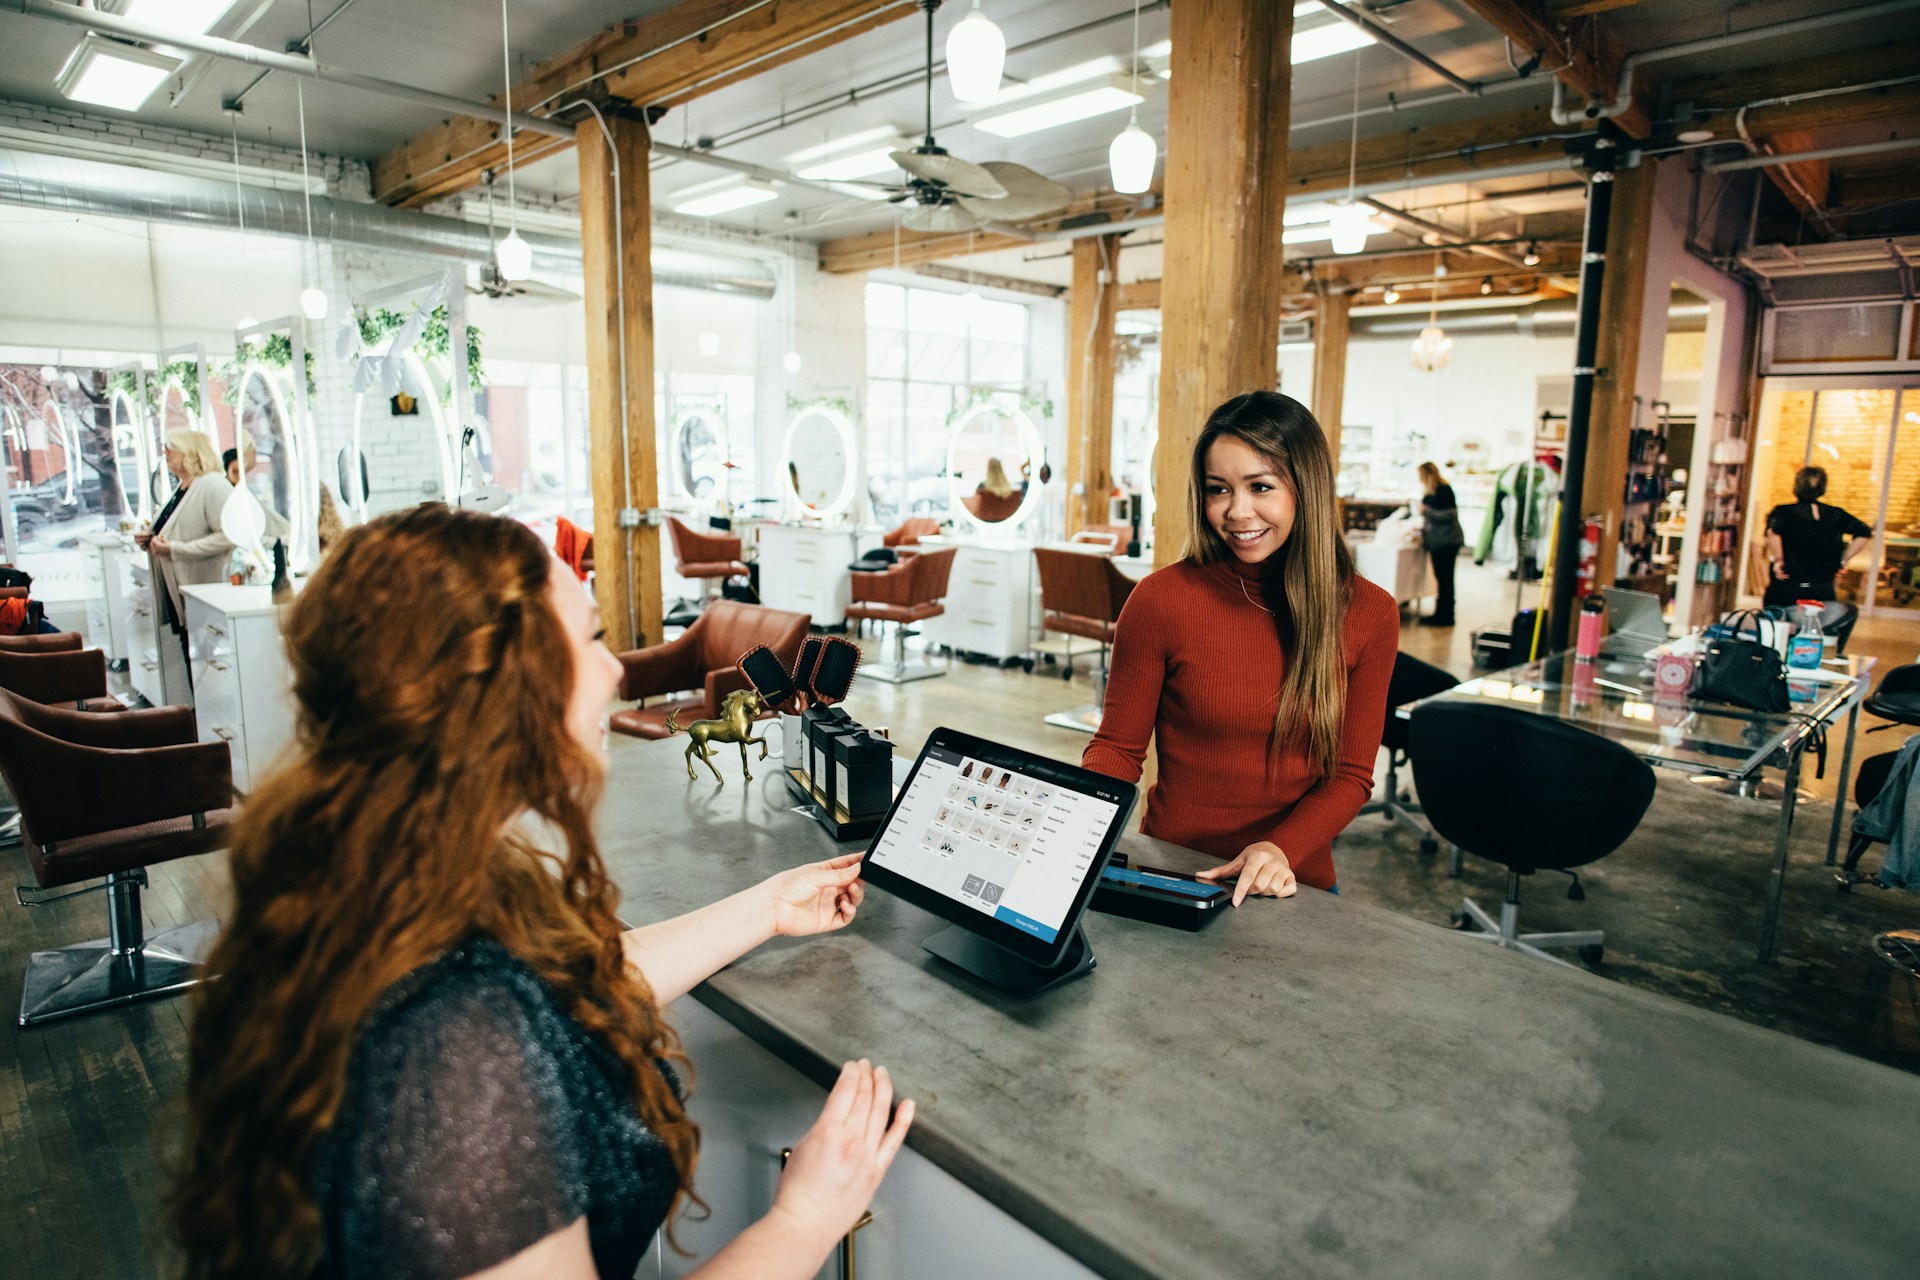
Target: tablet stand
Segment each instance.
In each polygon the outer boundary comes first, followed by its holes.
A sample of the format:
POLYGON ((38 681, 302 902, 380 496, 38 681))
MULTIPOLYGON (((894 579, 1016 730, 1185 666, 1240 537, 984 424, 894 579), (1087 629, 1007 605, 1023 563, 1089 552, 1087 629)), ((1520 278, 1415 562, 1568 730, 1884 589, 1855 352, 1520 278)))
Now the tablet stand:
POLYGON ((1040 965, 959 926, 952 926, 928 938, 922 945, 928 952, 1001 991, 1017 997, 1029 997, 1091 971, 1097 962, 1078 922, 1059 963, 1050 967, 1040 965))

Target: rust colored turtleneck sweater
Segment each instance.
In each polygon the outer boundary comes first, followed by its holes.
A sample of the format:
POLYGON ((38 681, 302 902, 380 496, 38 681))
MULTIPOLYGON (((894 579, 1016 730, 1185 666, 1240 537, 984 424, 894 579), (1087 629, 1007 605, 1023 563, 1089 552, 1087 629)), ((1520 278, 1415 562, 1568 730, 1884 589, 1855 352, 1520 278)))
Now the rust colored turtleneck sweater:
POLYGON ((1102 726, 1083 753, 1084 767, 1130 782, 1139 780, 1150 735, 1155 736, 1159 779, 1147 796, 1143 833, 1227 860, 1255 841, 1270 840, 1284 852, 1301 883, 1325 889, 1336 883, 1331 840, 1354 818, 1371 793, 1398 639, 1399 614, 1389 594, 1358 577, 1344 623, 1344 655, 1348 671, 1347 706, 1335 773, 1317 782, 1298 749, 1270 761, 1268 750, 1285 663, 1274 618, 1264 610, 1258 567, 1234 561, 1202 567, 1185 560, 1153 573, 1132 592, 1117 625, 1102 726))

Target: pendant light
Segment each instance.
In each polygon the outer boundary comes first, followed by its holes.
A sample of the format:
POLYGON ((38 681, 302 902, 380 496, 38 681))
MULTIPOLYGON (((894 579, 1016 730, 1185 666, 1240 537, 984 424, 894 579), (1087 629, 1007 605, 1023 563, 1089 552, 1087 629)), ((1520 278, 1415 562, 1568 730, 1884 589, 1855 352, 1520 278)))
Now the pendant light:
POLYGON ((980 0, 973 0, 971 11, 951 29, 945 46, 950 88, 959 102, 985 102, 998 93, 1005 61, 1006 45, 1003 33, 981 10, 980 0))
POLYGON ((802 358, 797 349, 797 310, 796 299, 799 267, 794 252, 794 240, 790 231, 786 238, 787 260, 790 284, 787 291, 786 322, 788 348, 783 357, 783 367, 788 374, 797 374, 802 366, 802 358))
POLYGON ((1416 370, 1430 373, 1437 372, 1447 366, 1453 342, 1437 324, 1437 299, 1438 279, 1444 272, 1440 269, 1444 266, 1442 255, 1437 253, 1435 278, 1430 287, 1430 312, 1428 325, 1424 327, 1412 345, 1412 364, 1416 370))
POLYGON ((1353 96, 1350 129, 1349 193, 1345 202, 1332 206, 1329 218, 1331 247, 1336 255, 1356 254, 1365 251, 1369 232, 1372 228, 1372 211, 1357 203, 1357 137, 1359 110, 1360 53, 1356 50, 1354 56, 1353 96))
MULTIPOLYGON (((313 237, 310 197, 310 176, 308 168, 308 149, 304 110, 303 80, 296 77, 296 91, 299 119, 302 158, 303 190, 307 242, 317 270, 320 259, 313 237)), ((302 312, 310 320, 319 321, 324 319, 328 310, 328 299, 324 291, 316 285, 309 285, 298 295, 302 312)))
MULTIPOLYGON (((1128 125, 1113 139, 1109 149, 1109 161, 1112 184, 1116 193, 1139 194, 1149 191, 1157 159, 1157 145, 1152 136, 1137 125, 1137 101, 1130 109, 1128 125)), ((1139 40, 1138 28, 1139 0, 1135 0, 1133 15, 1133 40, 1132 71, 1134 96, 1138 98, 1139 40)))
MULTIPOLYGON (((240 252, 242 271, 242 295, 250 294, 250 273, 247 248, 244 193, 241 178, 240 158, 237 134, 237 120, 239 112, 237 108, 228 111, 232 144, 233 169, 236 189, 236 205, 238 228, 241 237, 240 252)), ((249 310, 244 312, 236 322, 236 329, 250 329, 259 323, 249 310)))
POLYGON ((511 65, 508 38, 507 0, 502 0, 503 53, 504 89, 503 95, 504 109, 503 129, 506 141, 509 188, 509 233, 496 248, 496 258, 501 276, 509 282, 524 279, 531 273, 532 247, 517 233, 517 202, 515 196, 511 86, 511 65))

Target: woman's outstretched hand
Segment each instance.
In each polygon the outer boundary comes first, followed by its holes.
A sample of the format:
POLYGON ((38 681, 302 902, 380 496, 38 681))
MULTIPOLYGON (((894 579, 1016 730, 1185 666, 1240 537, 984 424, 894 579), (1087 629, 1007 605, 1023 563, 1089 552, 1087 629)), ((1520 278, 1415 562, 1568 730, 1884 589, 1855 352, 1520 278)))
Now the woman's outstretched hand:
POLYGON ((863 1060, 845 1064, 817 1122, 795 1147, 780 1182, 770 1217, 786 1217, 804 1236, 827 1246, 851 1230, 868 1205, 905 1137, 914 1115, 914 1102, 903 1100, 889 1122, 893 1091, 888 1071, 863 1060))
POLYGON ((822 862, 803 865, 775 875, 761 884, 771 910, 773 936, 802 936, 838 930, 852 921, 864 896, 864 886, 858 879, 863 853, 850 853, 822 862))
POLYGON ((1288 859, 1279 847, 1268 841, 1258 841, 1246 847, 1240 855, 1224 865, 1197 873, 1197 879, 1209 882, 1237 879, 1232 904, 1237 907, 1249 896, 1293 896, 1297 891, 1297 881, 1288 859))

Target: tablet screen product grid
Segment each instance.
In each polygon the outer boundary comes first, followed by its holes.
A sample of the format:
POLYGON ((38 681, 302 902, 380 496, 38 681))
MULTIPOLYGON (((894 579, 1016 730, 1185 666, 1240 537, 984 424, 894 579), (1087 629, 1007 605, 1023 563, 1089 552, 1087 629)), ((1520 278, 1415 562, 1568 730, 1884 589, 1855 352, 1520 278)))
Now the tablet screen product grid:
POLYGON ((875 862, 1046 942, 1055 941, 1119 806, 952 750, 931 747, 873 852, 875 862))

